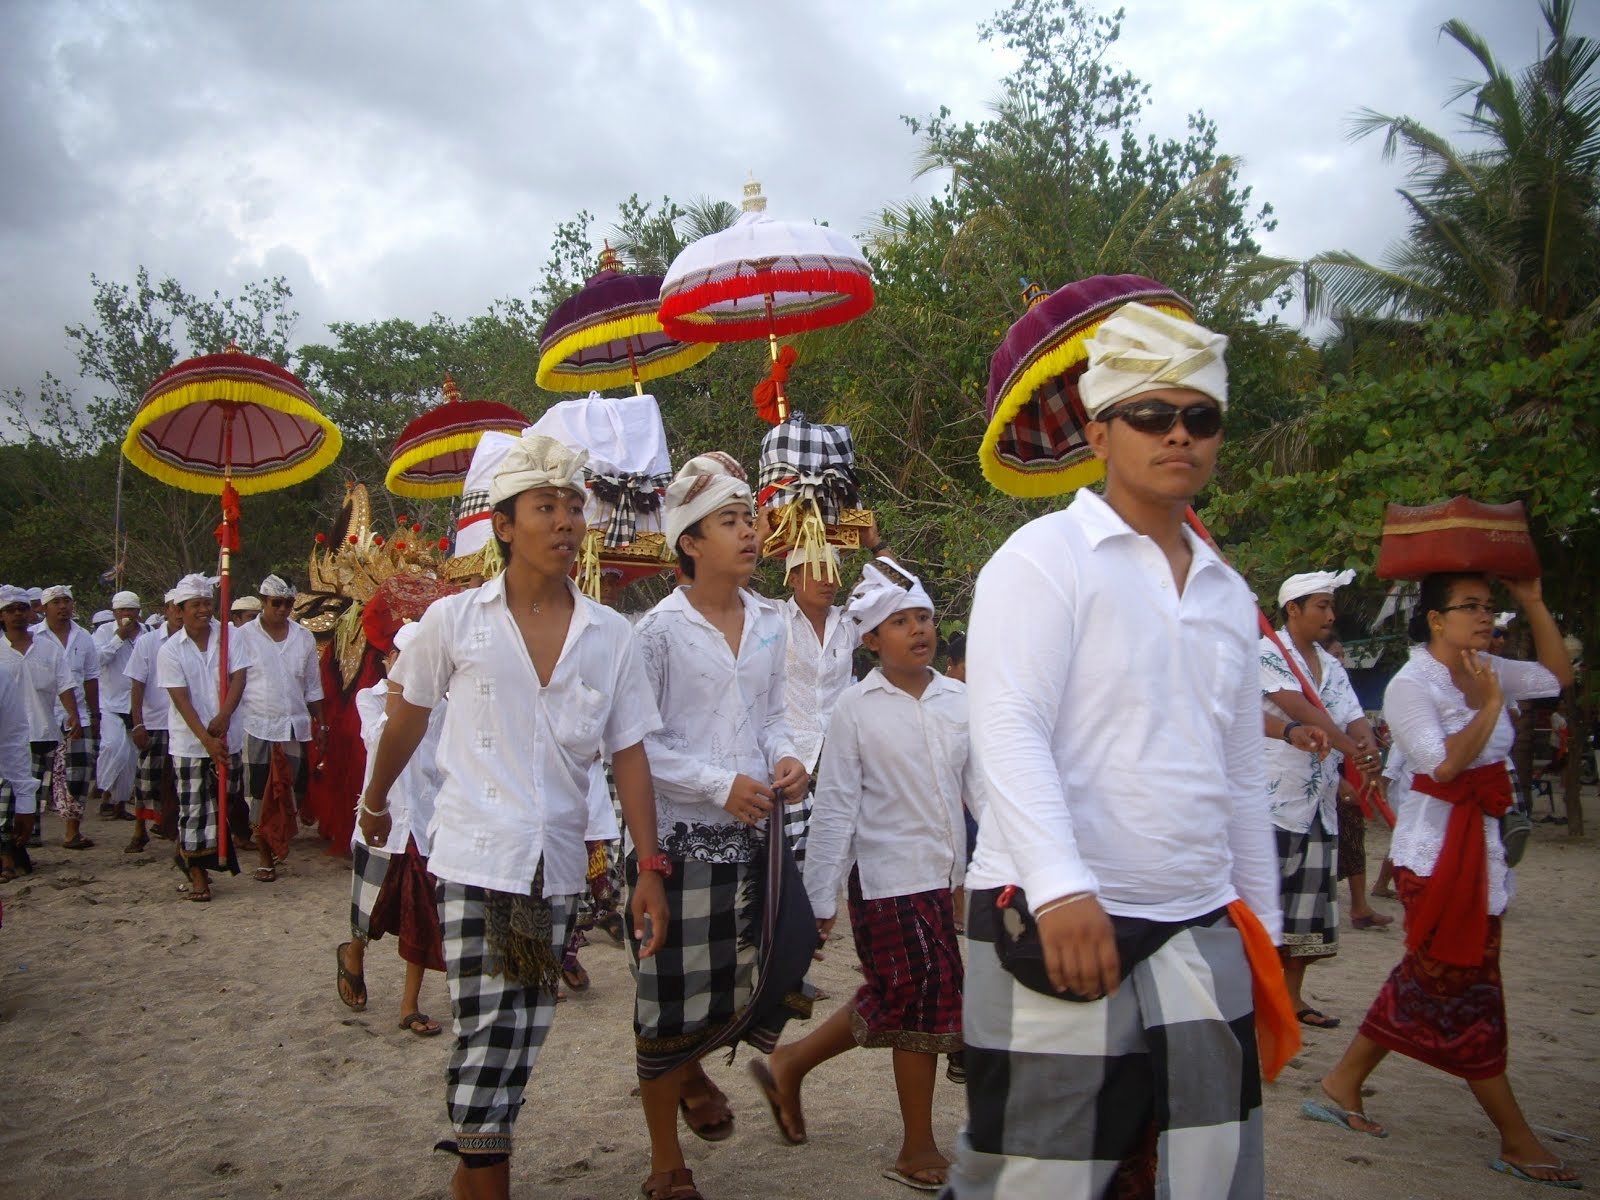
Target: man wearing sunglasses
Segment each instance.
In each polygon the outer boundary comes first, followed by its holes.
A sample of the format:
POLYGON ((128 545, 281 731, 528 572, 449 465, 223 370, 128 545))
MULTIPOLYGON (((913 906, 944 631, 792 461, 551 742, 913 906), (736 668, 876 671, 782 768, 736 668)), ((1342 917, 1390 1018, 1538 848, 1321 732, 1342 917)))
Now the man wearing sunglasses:
MULTIPOLYGON (((268 789, 274 755, 280 753, 279 770, 296 791, 313 729, 322 737, 323 690, 314 635, 290 618, 296 593, 294 586, 271 574, 258 587, 261 606, 259 618, 241 627, 237 637, 249 643, 256 669, 251 672, 243 698, 244 756, 248 775, 249 815, 252 826, 262 826, 262 803, 268 789)), ((260 882, 274 881, 276 864, 287 852, 286 838, 257 829, 260 864, 253 877, 260 882)))
POLYGON ((1246 947, 1270 968, 1281 929, 1275 849, 1265 787, 1254 601, 1244 581, 1186 527, 1185 512, 1214 469, 1227 397, 1224 338, 1167 311, 1132 302, 1113 312, 1087 339, 1088 364, 1076 387, 1087 416, 1086 440, 1107 471, 1103 494, 1080 489, 1070 506, 1025 525, 991 559, 979 577, 969 631, 971 742, 987 796, 968 882, 968 951, 964 1016, 969 1116, 949 1194, 967 1200, 1016 1195, 1095 1198, 1124 1186, 1172 1197, 1261 1196, 1264 1190, 1261 1092, 1246 947))

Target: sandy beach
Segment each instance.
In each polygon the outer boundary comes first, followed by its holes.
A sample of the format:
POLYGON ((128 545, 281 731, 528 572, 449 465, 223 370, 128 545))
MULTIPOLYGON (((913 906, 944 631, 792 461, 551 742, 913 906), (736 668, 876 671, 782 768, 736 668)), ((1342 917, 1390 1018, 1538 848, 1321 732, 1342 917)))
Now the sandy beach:
MULTIPOLYGON (((397 1028, 401 965, 390 938, 373 945, 367 957, 368 1010, 355 1014, 336 999, 332 947, 348 936, 349 866, 303 836, 276 884, 218 878, 210 905, 187 903, 164 842, 137 856, 121 852, 131 826, 89 818, 90 851, 60 849, 60 821, 51 816, 35 874, 0 887, 0 1041, 7 1063, 0 1089, 0 1198, 96 1200, 303 1197, 444 1199, 454 1161, 429 1149, 450 1132, 443 1108, 443 1067, 450 1048, 449 1007, 442 976, 427 977, 423 1007, 446 1025, 446 1035, 425 1041, 397 1028)), ((1353 932, 1346 921, 1340 956, 1311 970, 1307 990, 1323 1010, 1345 1020, 1338 1032, 1308 1032, 1303 1052, 1266 1095, 1269 1196, 1302 1200, 1530 1196, 1532 1188, 1489 1172, 1498 1142, 1462 1083, 1394 1056, 1373 1076, 1367 1109, 1393 1131, 1383 1142, 1300 1119, 1300 1102, 1338 1055, 1401 949, 1400 931, 1353 932)), ((1503 962, 1511 1027, 1511 1077, 1528 1115, 1550 1144, 1600 1186, 1600 921, 1596 921, 1600 847, 1543 824, 1537 827, 1507 924, 1503 962)), ((625 953, 602 937, 582 954, 594 986, 560 1005, 517 1128, 513 1195, 530 1200, 622 1200, 636 1195, 649 1163, 631 1062, 631 990, 625 953)), ((709 1200, 775 1197, 902 1200, 913 1193, 879 1176, 898 1146, 898 1119, 887 1053, 857 1051, 822 1068, 806 1086, 810 1144, 795 1149, 780 1142, 741 1053, 735 1065, 709 1065, 738 1113, 735 1137, 715 1146, 684 1136, 691 1167, 709 1200)), ((838 1004, 856 981, 849 935, 836 939, 812 977, 838 1004)), ((946 1153, 952 1153, 965 1106, 961 1088, 940 1080, 936 1117, 946 1153)), ((1388 836, 1370 829, 1367 852, 1374 872, 1388 836)))

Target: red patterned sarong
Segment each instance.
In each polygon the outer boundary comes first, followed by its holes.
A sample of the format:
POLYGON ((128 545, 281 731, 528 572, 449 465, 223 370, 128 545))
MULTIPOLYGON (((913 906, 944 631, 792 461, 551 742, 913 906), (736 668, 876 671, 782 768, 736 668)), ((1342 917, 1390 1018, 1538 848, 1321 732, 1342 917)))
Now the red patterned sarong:
POLYGON ((867 901, 862 896, 858 872, 852 869, 848 887, 848 909, 858 957, 866 981, 852 999, 852 1025, 857 1043, 865 1047, 886 1047, 932 1054, 952 1053, 961 1049, 963 971, 949 888, 867 901))
MULTIPOLYGON (((1362 1024, 1360 1033, 1387 1048, 1464 1079, 1489 1079, 1505 1073, 1507 1061, 1507 1027, 1500 970, 1501 918, 1488 915, 1482 962, 1470 968, 1449 963, 1432 956, 1432 935, 1416 949, 1410 949, 1389 975, 1362 1024)), ((1409 918, 1429 881, 1402 867, 1394 871, 1394 885, 1409 918)))
POLYGON ((393 856, 372 912, 370 924, 371 936, 375 939, 388 932, 398 938, 400 955, 405 961, 441 972, 445 970, 441 928, 435 896, 436 880, 427 870, 427 860, 420 855, 414 840, 408 838, 405 853, 393 856))

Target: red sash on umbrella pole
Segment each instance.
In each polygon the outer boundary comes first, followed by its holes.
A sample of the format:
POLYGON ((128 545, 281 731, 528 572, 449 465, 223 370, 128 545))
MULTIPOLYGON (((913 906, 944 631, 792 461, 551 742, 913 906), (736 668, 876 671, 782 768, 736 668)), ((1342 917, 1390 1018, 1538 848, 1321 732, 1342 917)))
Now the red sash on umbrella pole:
MULTIPOLYGON (((1375 808, 1392 830, 1396 823, 1396 818, 1375 783, 1369 784, 1364 782, 1359 771, 1347 757, 1342 764, 1343 774, 1355 792, 1366 815, 1371 816, 1375 808)), ((1327 710, 1315 688, 1282 644, 1266 615, 1258 608, 1258 621, 1263 634, 1273 643, 1296 678, 1307 700, 1326 715, 1327 710)), ((1221 556, 1221 549, 1191 506, 1185 511, 1188 524, 1215 551, 1221 556)))

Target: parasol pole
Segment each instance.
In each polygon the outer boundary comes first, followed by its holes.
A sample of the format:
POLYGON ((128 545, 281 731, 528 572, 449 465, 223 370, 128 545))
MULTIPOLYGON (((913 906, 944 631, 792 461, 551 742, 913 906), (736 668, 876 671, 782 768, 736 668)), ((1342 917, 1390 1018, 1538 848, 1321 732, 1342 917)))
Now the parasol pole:
POLYGON ((640 397, 644 394, 633 347, 633 335, 628 335, 624 340, 636 395, 640 397))
MULTIPOLYGON (((231 574, 231 549, 232 533, 228 494, 232 491, 231 478, 232 443, 235 414, 233 404, 223 401, 223 474, 224 482, 220 569, 220 603, 221 607, 219 660, 219 708, 226 703, 228 688, 231 574)), ((226 752, 217 767, 218 791, 218 859, 219 869, 226 864, 228 851, 228 758, 226 752)), ((227 733, 224 729, 223 737, 226 751, 227 733)))
MULTIPOLYGON (((1369 815, 1375 807, 1392 831, 1396 823, 1395 815, 1376 787, 1365 785, 1358 770, 1347 758, 1342 765, 1344 775, 1369 815)), ((1305 696, 1316 708, 1326 714, 1327 710, 1314 686, 1284 647, 1270 621, 1258 606, 1257 611, 1259 626, 1264 636, 1272 642, 1298 681, 1305 696)), ((1190 527, 1220 556, 1222 551, 1193 508, 1187 507, 1185 516, 1190 527)))
MULTIPOLYGON (((779 348, 775 332, 774 295, 769 292, 764 295, 765 310, 768 322, 768 338, 770 361, 775 367, 779 357, 779 348)), ((788 420, 790 411, 782 380, 775 377, 773 381, 775 387, 778 424, 788 420)))

